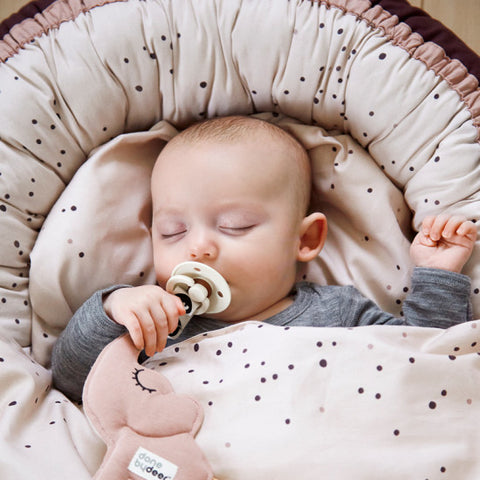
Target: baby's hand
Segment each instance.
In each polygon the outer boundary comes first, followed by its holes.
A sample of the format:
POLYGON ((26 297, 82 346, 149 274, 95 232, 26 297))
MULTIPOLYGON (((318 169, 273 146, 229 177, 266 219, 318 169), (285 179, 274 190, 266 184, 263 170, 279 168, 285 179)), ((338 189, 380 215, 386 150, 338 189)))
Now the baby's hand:
POLYGON ((456 216, 438 215, 440 216, 426 217, 422 224, 422 228, 413 241, 410 251, 411 257, 416 266, 436 268, 448 270, 455 272, 460 273, 464 265, 470 257, 474 246, 477 235, 476 227, 471 221, 467 221, 464 217, 456 216))
POLYGON ((176 329, 179 316, 185 315, 185 310, 181 301, 178 297, 167 292, 157 285, 146 285, 137 287, 119 289, 114 291, 105 298, 103 303, 104 309, 108 316, 117 323, 125 326, 129 333, 135 346, 140 350, 144 349, 147 355, 151 356, 157 351, 161 351, 165 347, 168 335, 176 329))

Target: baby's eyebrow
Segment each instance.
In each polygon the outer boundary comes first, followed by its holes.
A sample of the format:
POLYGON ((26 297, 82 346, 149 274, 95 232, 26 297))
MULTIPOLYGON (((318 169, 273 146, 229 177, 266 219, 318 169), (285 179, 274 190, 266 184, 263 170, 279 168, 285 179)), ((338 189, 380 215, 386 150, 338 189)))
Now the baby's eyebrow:
POLYGON ((218 207, 218 214, 225 213, 238 212, 242 213, 243 212, 254 213, 262 209, 263 205, 257 201, 227 201, 223 202, 220 200, 218 207))
POLYGON ((219 212, 218 217, 220 219, 224 218, 227 219, 233 218, 238 219, 242 219, 249 220, 253 221, 262 217, 262 212, 256 211, 251 210, 253 209, 243 208, 235 208, 231 209, 227 209, 219 212))
POLYGON ((162 205, 159 206, 153 209, 153 218, 157 218, 163 216, 180 216, 182 213, 182 209, 173 207, 162 205))

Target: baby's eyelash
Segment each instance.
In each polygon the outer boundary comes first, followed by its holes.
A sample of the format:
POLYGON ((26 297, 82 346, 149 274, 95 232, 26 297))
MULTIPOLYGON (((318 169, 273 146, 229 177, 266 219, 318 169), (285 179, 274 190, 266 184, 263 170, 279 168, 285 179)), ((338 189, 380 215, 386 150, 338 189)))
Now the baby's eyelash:
POLYGON ((170 239, 183 234, 187 232, 184 230, 182 231, 169 234, 161 234, 161 238, 165 240, 170 239))
POLYGON ((219 228, 223 228, 231 230, 247 230, 253 228, 254 225, 249 225, 247 226, 235 226, 237 227, 229 226, 222 226, 219 228))
POLYGON ((240 234, 245 233, 249 231, 255 227, 255 225, 247 225, 249 226, 235 227, 223 226, 219 226, 219 229, 224 232, 236 234, 240 234))

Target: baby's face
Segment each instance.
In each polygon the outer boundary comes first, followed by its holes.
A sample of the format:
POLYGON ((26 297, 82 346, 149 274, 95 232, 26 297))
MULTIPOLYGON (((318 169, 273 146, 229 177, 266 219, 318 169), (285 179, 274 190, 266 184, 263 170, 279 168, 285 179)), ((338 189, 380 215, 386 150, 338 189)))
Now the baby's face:
POLYGON ((158 283, 163 288, 174 267, 181 262, 194 261, 205 263, 218 271, 227 281, 231 289, 232 301, 228 309, 214 317, 234 322, 263 317, 262 313, 272 313, 268 310, 286 298, 295 281, 301 217, 294 203, 291 185, 291 159, 286 158, 285 150, 271 142, 259 142, 254 138, 243 142, 225 143, 204 142, 196 144, 176 144, 165 148, 156 164, 152 178, 153 219, 152 236, 155 269, 158 283))

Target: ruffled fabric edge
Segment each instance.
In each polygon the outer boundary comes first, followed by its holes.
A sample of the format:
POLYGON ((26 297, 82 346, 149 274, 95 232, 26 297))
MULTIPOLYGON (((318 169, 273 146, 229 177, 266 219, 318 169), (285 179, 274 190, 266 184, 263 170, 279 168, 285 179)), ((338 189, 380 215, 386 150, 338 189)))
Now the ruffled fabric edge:
POLYGON ((370 27, 381 29, 385 35, 392 43, 408 52, 411 57, 423 62, 427 68, 446 81, 451 88, 458 93, 472 115, 472 120, 477 130, 477 140, 480 136, 480 94, 479 81, 476 76, 472 75, 461 61, 449 57, 443 47, 431 41, 425 41, 421 35, 413 31, 408 24, 399 20, 398 16, 392 14, 379 5, 371 6, 370 0, 314 0, 315 3, 321 3, 328 7, 338 8, 347 13, 354 14, 358 19, 366 22, 370 27))
MULTIPOLYGON (((309 0, 314 4, 322 4, 329 8, 337 8, 346 13, 355 15, 359 20, 364 21, 372 28, 380 29, 392 43, 408 52, 411 57, 421 61, 431 70, 447 82, 452 89, 456 91, 471 113, 473 122, 480 137, 480 91, 478 78, 472 75, 463 63, 457 59, 450 58, 443 47, 431 41, 426 41, 407 24, 378 4, 373 6, 371 0, 309 0)), ((30 18, 25 18, 13 25, 0 41, 0 61, 5 62, 33 39, 47 33, 51 29, 58 28, 61 23, 73 20, 90 9, 107 4, 126 0, 56 0, 30 18)))
POLYGON ((52 29, 58 28, 62 23, 74 20, 81 14, 87 12, 93 8, 111 3, 126 1, 127 0, 55 0, 42 9, 41 2, 33 2, 22 9, 18 14, 14 15, 2 23, 2 31, 8 30, 0 41, 0 62, 6 62, 11 57, 20 51, 26 45, 42 35, 47 33, 52 29), (10 19, 14 20, 18 18, 18 22, 9 27, 10 19), (36 10, 27 8, 31 6, 35 7, 38 12, 31 14, 36 10))

